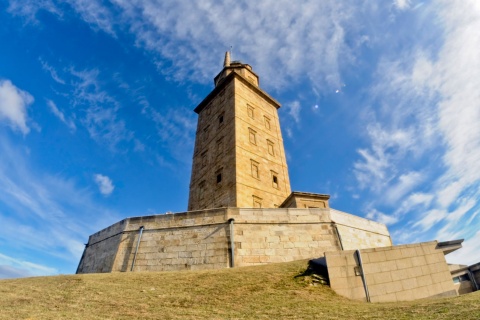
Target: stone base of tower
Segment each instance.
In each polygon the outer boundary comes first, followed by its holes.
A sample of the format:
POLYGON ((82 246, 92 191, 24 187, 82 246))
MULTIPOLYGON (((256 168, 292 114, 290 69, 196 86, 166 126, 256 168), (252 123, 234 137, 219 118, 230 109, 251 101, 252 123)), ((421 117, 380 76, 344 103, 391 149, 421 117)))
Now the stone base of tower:
POLYGON ((329 208, 277 208, 273 209, 249 208, 220 208, 216 209, 127 218, 90 236, 76 273, 180 270, 191 269, 210 269, 247 266, 296 260, 317 258, 330 251, 392 246, 391 238, 385 225, 329 208))

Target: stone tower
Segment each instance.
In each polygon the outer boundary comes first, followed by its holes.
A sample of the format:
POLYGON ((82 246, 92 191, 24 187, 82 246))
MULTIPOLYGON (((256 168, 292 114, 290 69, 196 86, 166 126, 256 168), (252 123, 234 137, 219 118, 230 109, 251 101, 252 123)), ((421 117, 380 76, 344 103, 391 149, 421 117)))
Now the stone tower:
POLYGON ((215 88, 194 110, 198 115, 198 121, 192 167, 188 211, 222 207, 257 207, 272 208, 279 207, 291 193, 290 183, 277 110, 281 105, 259 87, 259 78, 253 71, 250 65, 235 61, 230 62, 230 53, 226 52, 223 70, 214 78, 215 88))

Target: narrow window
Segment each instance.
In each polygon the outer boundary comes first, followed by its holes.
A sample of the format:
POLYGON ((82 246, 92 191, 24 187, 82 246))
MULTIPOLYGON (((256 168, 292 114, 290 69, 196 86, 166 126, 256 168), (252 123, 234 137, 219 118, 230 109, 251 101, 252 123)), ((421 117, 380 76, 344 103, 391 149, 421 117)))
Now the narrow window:
POLYGON ((217 146, 216 151, 217 151, 216 153, 217 157, 223 154, 223 138, 219 138, 221 139, 217 140, 217 146))
POLYGON ((268 153, 273 156, 275 155, 274 152, 274 145, 272 141, 268 140, 267 141, 268 149, 268 153))
POLYGON ((278 179, 278 174, 276 172, 272 171, 271 170, 272 184, 273 187, 278 189, 278 184, 279 186, 278 179))
POLYGON ((203 140, 206 141, 208 140, 209 132, 209 126, 207 126, 204 130, 203 140))
POLYGON ((217 186, 218 185, 221 184, 222 180, 222 174, 223 168, 218 169, 215 173, 217 186))
POLYGON ((259 179, 259 163, 253 160, 251 160, 251 175, 255 178, 259 179))
POLYGON ((252 130, 254 129, 249 128, 249 139, 250 143, 254 144, 255 146, 256 144, 256 131, 252 130))
POLYGON ((223 124, 224 120, 224 114, 222 113, 218 118, 218 120, 219 126, 223 124))
POLYGON ((200 200, 204 199, 205 185, 205 181, 202 181, 199 185, 199 198, 200 200))
POLYGON ((202 156, 202 167, 206 167, 208 163, 207 151, 206 151, 202 154, 201 158, 202 156))
POLYGON ((253 119, 254 119, 254 108, 252 106, 248 105, 247 104, 247 108, 248 116, 253 119))
POLYGON ((262 199, 256 196, 253 196, 253 207, 256 208, 262 208, 262 199))
POLYGON ((264 122, 266 129, 270 130, 271 128, 270 119, 268 117, 264 116, 264 122))

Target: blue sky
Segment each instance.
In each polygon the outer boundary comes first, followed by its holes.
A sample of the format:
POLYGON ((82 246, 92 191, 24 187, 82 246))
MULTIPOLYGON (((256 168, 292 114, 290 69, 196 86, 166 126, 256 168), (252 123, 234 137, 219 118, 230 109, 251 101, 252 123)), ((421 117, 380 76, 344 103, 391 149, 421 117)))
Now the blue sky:
POLYGON ((386 223, 395 244, 464 238, 464 248, 447 256, 449 262, 471 264, 480 260, 480 112, 480 1, 450 1, 284 1, 276 0, 254 1, 54 0, 0 1, 0 212, 0 278, 74 273, 88 236, 124 217, 186 211, 196 119, 193 109, 213 89, 213 77, 221 70, 224 52, 233 46, 232 59, 251 64, 260 77, 261 87, 282 103, 280 114, 292 190, 331 194, 331 207, 386 223))

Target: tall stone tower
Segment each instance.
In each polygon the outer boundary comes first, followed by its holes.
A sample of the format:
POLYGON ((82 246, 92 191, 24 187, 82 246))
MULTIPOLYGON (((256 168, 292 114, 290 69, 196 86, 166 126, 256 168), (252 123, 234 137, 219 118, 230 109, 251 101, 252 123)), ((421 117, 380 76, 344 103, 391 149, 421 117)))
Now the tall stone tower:
POLYGON ((194 110, 198 115, 198 119, 191 177, 188 211, 222 207, 257 207, 272 208, 279 207, 291 192, 289 177, 277 110, 281 105, 259 87, 259 78, 253 71, 250 65, 235 61, 230 62, 230 56, 228 51, 225 56, 224 69, 214 78, 215 88, 194 110))

